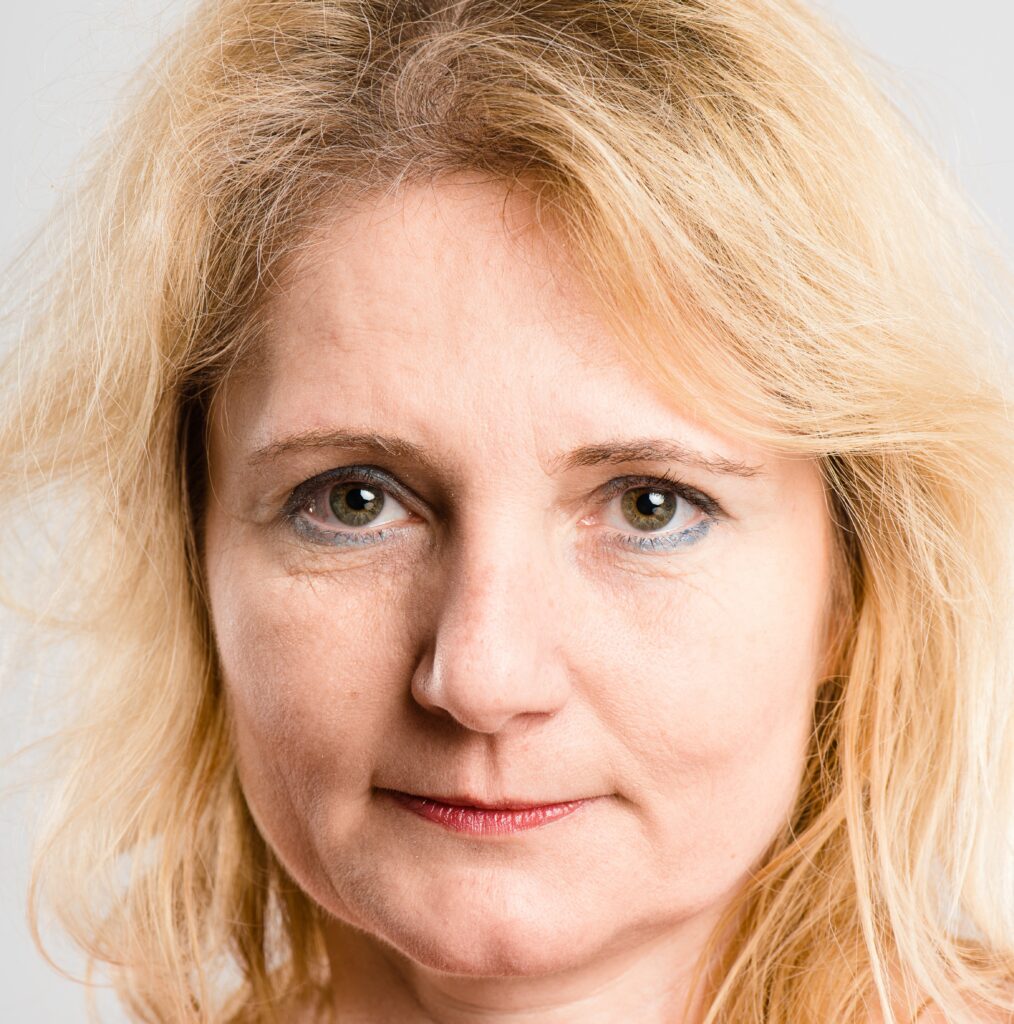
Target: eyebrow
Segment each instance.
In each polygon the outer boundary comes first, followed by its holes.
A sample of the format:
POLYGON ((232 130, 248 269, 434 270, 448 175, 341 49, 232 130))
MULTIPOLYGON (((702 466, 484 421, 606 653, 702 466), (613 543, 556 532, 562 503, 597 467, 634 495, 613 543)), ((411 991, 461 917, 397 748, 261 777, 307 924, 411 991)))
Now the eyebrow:
POLYGON ((568 453, 555 456, 550 463, 553 472, 603 464, 614 464, 639 461, 672 462, 690 466, 714 474, 747 477, 764 475, 760 466, 753 466, 717 455, 707 455, 677 440, 647 437, 643 438, 609 440, 595 444, 582 446, 568 453))
MULTIPOLYGON (((549 463, 551 473, 604 464, 610 465, 631 462, 672 462, 692 467, 712 474, 745 477, 764 476, 763 468, 717 455, 708 455, 674 439, 642 437, 607 440, 579 447, 571 451, 554 455, 549 463)), ((251 467, 258 467, 291 453, 326 448, 370 449, 384 452, 394 457, 413 460, 439 468, 442 461, 424 447, 399 437, 371 432, 337 429, 308 431, 275 441, 255 451, 248 460, 251 467)))

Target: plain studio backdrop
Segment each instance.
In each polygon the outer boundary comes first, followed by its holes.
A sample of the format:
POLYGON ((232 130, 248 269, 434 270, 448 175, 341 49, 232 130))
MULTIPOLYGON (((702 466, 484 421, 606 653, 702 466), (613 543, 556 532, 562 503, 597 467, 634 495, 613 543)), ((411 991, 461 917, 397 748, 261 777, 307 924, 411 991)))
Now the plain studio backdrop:
MULTIPOLYGON (((74 185, 79 169, 75 158, 104 125, 126 76, 142 62, 153 43, 178 22, 186 0, 51 0, 47 3, 10 4, 6 7, 0 41, 0 122, 4 128, 0 172, 0 263, 5 267, 15 257, 59 194, 74 185)), ((966 0, 958 11, 950 0, 822 0, 820 5, 866 52, 870 69, 948 163, 974 201, 992 223, 1009 254, 1014 231, 1012 108, 1014 77, 1008 46, 1014 19, 1009 0, 966 0)), ((51 970, 33 948, 25 922, 24 907, 28 854, 26 827, 31 809, 25 796, 14 795, 0 802, 0 1021, 16 1024, 74 1024, 85 1021, 82 988, 51 970)), ((29 720, 31 693, 16 680, 12 691, 0 695, 0 759, 38 733, 29 720)), ((123 1024, 125 1018, 107 992, 98 998, 106 1024, 123 1024)), ((52 948, 72 970, 81 964, 57 942, 52 948)), ((0 641, 10 629, 9 619, 0 619, 0 641)))

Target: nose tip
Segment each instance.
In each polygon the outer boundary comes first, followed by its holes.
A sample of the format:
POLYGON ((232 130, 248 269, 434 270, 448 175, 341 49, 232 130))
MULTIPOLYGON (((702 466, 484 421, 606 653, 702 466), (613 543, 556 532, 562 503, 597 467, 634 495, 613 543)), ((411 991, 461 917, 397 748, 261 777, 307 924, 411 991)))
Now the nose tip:
POLYGON ((483 733, 498 733, 515 719, 556 713, 564 704, 569 693, 569 680, 557 630, 558 608, 550 575, 543 566, 529 562, 524 567, 513 561, 475 567, 458 577, 440 609, 430 654, 418 667, 411 682, 414 701, 432 713, 450 716, 466 729, 483 733))
POLYGON ((428 672, 417 672, 412 688, 413 696, 417 703, 431 713, 449 717, 470 731, 489 734, 501 732, 512 720, 539 715, 551 715, 562 707, 564 687, 545 666, 540 671, 530 658, 523 658, 516 648, 506 655, 493 653, 483 659, 482 665, 473 657, 470 668, 459 652, 432 659, 428 672))

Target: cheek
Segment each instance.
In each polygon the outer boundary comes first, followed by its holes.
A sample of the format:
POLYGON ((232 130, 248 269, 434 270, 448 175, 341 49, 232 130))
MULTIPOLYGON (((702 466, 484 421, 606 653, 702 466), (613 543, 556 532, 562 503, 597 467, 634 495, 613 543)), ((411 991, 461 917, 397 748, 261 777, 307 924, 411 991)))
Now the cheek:
POLYGON ((813 702, 819 677, 825 603, 829 587, 827 549, 818 532, 808 542, 761 545, 749 542, 729 551, 714 571, 704 569, 643 597, 656 599, 652 616, 618 624, 618 635, 626 635, 627 676, 636 681, 632 698, 616 708, 639 763, 648 766, 651 796, 647 803, 652 828, 667 839, 661 847, 671 866, 696 862, 702 881, 722 857, 732 858, 744 871, 780 828, 794 804, 811 730, 813 702))
POLYGON ((287 863, 302 858, 322 828, 336 826, 336 812, 352 824, 370 787, 377 754, 400 710, 410 653, 406 639, 404 602, 411 590, 353 572, 316 575, 280 573, 277 562, 261 561, 257 545, 216 546, 214 532, 209 528, 208 587, 217 648, 232 718, 241 780, 252 812, 261 828, 287 863))

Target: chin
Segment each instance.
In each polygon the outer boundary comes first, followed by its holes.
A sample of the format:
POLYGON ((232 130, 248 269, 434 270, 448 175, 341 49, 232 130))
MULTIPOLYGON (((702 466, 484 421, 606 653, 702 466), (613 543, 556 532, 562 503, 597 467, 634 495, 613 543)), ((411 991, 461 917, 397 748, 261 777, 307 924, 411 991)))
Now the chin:
POLYGON ((529 891, 512 891, 510 886, 466 887, 459 885, 426 892, 426 898, 402 907, 391 903, 376 908, 372 931, 407 957, 428 968, 452 974, 482 976, 511 976, 549 974, 566 969, 590 957, 609 937, 599 935, 600 922, 585 919, 560 892, 546 900, 546 894, 529 891))
POLYGON ((416 929, 407 928, 394 935, 386 935, 387 940, 406 956, 429 969, 451 974, 481 977, 531 976, 557 973, 583 961, 590 953, 587 931, 579 937, 576 929, 563 931, 558 927, 541 926, 516 920, 490 920, 477 927, 461 929, 451 925, 442 928, 416 929))

